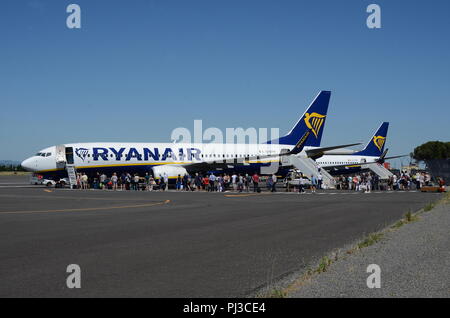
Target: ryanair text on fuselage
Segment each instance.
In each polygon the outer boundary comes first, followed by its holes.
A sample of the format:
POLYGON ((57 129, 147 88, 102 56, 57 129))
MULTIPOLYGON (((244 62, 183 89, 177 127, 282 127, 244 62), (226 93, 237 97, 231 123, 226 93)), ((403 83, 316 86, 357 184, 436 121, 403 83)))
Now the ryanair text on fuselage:
MULTIPOLYGON (((200 161, 201 150, 197 148, 179 148, 175 149, 169 148, 142 148, 142 150, 133 147, 129 148, 121 147, 122 148, 107 147, 92 147, 92 160, 97 161, 101 160, 106 161, 122 161, 120 160, 128 161, 135 159, 138 161, 147 161, 151 160, 156 161, 166 161, 167 159, 184 161, 185 160, 189 161, 196 160, 200 161)), ((85 148, 75 148, 75 154, 84 162, 89 155, 90 158, 89 149, 85 148)))

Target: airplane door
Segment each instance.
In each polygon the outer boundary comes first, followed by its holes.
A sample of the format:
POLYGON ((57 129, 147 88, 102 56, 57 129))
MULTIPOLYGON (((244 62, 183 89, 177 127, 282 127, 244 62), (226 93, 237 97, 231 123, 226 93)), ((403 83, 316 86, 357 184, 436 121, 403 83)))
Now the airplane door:
POLYGON ((65 163, 66 162, 65 153, 65 146, 63 145, 60 145, 56 146, 56 162, 57 164, 61 163, 65 163))
MULTIPOLYGON (((289 156, 280 156, 279 161, 281 164, 282 165, 290 165, 290 161, 288 157, 289 156)), ((288 150, 290 149, 281 149, 280 154, 284 154, 290 151, 288 150)))
POLYGON ((74 164, 73 147, 66 147, 65 150, 66 156, 66 160, 67 164, 74 164))

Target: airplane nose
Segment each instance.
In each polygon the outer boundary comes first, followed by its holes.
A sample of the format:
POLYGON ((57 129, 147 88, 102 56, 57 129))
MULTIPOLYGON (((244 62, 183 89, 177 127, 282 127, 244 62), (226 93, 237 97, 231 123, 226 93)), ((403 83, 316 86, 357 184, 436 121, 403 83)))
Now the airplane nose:
POLYGON ((29 158, 25 160, 21 163, 21 165, 25 170, 30 171, 34 171, 35 169, 34 170, 33 159, 31 158, 29 158))

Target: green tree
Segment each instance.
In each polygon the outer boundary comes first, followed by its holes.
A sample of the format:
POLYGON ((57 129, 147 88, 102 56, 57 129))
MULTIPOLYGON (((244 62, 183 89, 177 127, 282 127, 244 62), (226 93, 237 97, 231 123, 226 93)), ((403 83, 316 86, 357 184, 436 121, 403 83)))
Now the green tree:
POLYGON ((436 159, 446 159, 450 158, 450 142, 430 141, 419 146, 415 148, 412 157, 417 160, 420 161, 436 159))

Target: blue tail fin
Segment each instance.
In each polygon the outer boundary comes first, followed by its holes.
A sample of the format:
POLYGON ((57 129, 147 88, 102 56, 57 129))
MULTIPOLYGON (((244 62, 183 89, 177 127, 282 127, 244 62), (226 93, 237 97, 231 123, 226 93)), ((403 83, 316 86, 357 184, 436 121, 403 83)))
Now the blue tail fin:
POLYGON ((320 146, 323 130, 325 123, 331 92, 329 91, 321 91, 303 114, 295 125, 288 133, 288 134, 276 140, 269 141, 268 143, 274 143, 292 145, 296 145, 306 132, 310 129, 313 134, 310 138, 308 138, 303 146, 319 147, 320 146))
POLYGON ((368 156, 381 156, 384 150, 385 143, 386 141, 389 123, 384 121, 370 140, 364 149, 356 153, 353 154, 355 155, 368 156))

